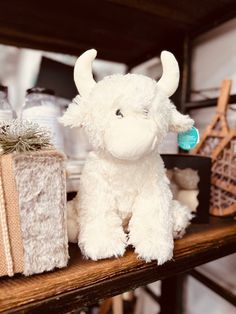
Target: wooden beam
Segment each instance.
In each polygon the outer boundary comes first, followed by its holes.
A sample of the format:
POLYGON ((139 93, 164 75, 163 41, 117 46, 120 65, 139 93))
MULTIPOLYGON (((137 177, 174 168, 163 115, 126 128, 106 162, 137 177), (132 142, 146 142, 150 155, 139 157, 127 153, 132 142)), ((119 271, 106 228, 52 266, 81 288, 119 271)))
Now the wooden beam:
POLYGON ((202 273, 196 270, 192 270, 189 274, 194 278, 210 289, 217 294, 230 303, 234 306, 236 306, 236 295, 231 292, 230 290, 225 288, 209 278, 202 273))
POLYGON ((39 34, 28 32, 22 32, 16 29, 10 29, 0 26, 0 43, 8 45, 13 45, 20 48, 27 48, 50 51, 57 52, 74 55, 78 56, 79 55, 88 49, 94 48, 98 50, 98 58, 106 60, 119 62, 123 63, 127 63, 128 60, 133 58, 133 55, 137 55, 129 47, 135 47, 141 52, 152 48, 152 46, 132 41, 127 41, 123 38, 122 42, 110 37, 104 36, 105 43, 97 40, 91 41, 87 41, 79 36, 76 40, 71 40, 68 38, 50 37, 39 34), (107 37, 107 41, 105 40, 107 37))
POLYGON ((147 12, 148 14, 156 16, 156 17, 164 19, 170 23, 174 23, 179 25, 177 26, 185 29, 191 25, 195 24, 194 23, 193 19, 182 10, 180 8, 179 10, 177 6, 172 6, 164 3, 162 4, 154 0, 147 0, 143 1, 133 0, 107 0, 110 2, 123 6, 129 7, 143 12, 147 12))
POLYGON ((53 51, 77 55, 87 49, 94 47, 100 51, 101 58, 124 63, 136 64, 152 54, 153 49, 160 50, 169 46, 177 48, 184 35, 190 31, 197 31, 201 29, 201 25, 221 17, 227 11, 233 12, 233 0, 220 0, 213 3, 212 0, 205 1, 200 10, 196 9, 192 2, 183 4, 179 0, 176 5, 169 4, 160 4, 153 0, 142 1, 134 0, 103 0, 99 1, 93 0, 84 1, 68 0, 66 5, 55 0, 48 1, 44 0, 37 2, 30 0, 25 0, 20 3, 16 0, 9 0, 1 2, 0 21, 0 42, 21 47, 53 51), (225 2, 229 6, 222 6, 225 2), (213 13, 217 11, 217 18, 213 13))
POLYGON ((21 47, 53 51, 71 54, 78 55, 85 50, 93 47, 99 50, 101 58, 118 62, 127 63, 145 54, 158 45, 163 46, 169 42, 168 37, 171 36, 177 40, 182 33, 178 28, 168 24, 164 24, 158 19, 155 16, 126 7, 113 4, 106 1, 101 1, 98 9, 98 2, 94 0, 82 1, 68 0, 66 7, 62 2, 61 4, 54 0, 50 1, 43 0, 39 3, 26 0, 19 7, 19 2, 15 0, 10 0, 1 4, 0 19, 0 42, 21 47))
MULTIPOLYGON (((185 104, 185 107, 187 111, 195 109, 199 109, 216 106, 217 104, 218 98, 211 98, 211 99, 195 101, 189 102, 185 104)), ((230 96, 229 100, 229 104, 233 104, 236 103, 236 94, 234 94, 230 96)))
POLYGON ((154 301, 158 304, 160 304, 160 296, 155 294, 148 286, 147 286, 143 288, 144 290, 152 299, 154 301))
POLYGON ((235 18, 236 16, 236 2, 234 1, 221 1, 222 3, 221 7, 216 9, 213 6, 211 11, 203 18, 199 20, 197 25, 191 27, 189 31, 189 35, 192 39, 197 37, 226 22, 231 19, 235 18))
POLYGON ((181 84, 181 94, 180 111, 184 113, 186 112, 186 108, 185 105, 190 100, 191 88, 191 80, 192 52, 192 44, 191 39, 187 36, 186 36, 183 43, 183 63, 182 67, 181 84))

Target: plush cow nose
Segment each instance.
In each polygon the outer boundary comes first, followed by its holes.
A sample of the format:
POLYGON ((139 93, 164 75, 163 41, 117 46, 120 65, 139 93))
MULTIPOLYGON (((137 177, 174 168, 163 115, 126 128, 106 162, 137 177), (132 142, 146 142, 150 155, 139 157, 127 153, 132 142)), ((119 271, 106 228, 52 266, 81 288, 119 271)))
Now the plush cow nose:
POLYGON ((113 122, 110 126, 105 132, 104 140, 106 148, 113 156, 119 159, 130 160, 136 160, 151 152, 155 148, 156 130, 156 126, 154 122, 150 120, 146 119, 129 116, 117 120, 113 122))

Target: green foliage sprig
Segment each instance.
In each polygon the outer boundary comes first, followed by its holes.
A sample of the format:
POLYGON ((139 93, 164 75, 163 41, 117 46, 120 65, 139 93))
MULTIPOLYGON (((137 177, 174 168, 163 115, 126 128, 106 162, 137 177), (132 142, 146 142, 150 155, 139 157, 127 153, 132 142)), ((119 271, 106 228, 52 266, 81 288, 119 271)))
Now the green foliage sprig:
POLYGON ((17 119, 6 123, 0 123, 0 154, 7 154, 15 152, 20 153, 27 152, 36 151, 44 149, 52 149, 53 147, 51 143, 50 132, 42 128, 37 124, 27 121, 22 121, 17 119))

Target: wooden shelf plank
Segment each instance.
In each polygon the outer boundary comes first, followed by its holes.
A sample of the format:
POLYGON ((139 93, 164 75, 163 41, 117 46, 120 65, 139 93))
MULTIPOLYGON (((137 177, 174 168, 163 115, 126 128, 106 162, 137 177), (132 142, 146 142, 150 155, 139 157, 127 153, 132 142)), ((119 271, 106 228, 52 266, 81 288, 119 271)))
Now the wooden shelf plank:
POLYGON ((34 276, 27 278, 20 275, 13 278, 4 278, 0 279, 0 313, 13 313, 23 309, 31 314, 36 313, 63 313, 75 307, 95 302, 100 299, 109 297, 117 294, 179 273, 188 271, 194 267, 232 253, 236 251, 236 222, 231 219, 213 219, 210 224, 198 225, 192 225, 184 238, 176 241, 173 261, 171 261, 160 267, 157 266, 156 262, 147 263, 138 259, 132 250, 128 250, 124 257, 116 259, 109 259, 96 262, 85 260, 82 258, 76 245, 71 245, 70 250, 71 259, 68 268, 59 270, 49 273, 34 276))
POLYGON ((0 42, 9 45, 79 55, 87 49, 96 48, 99 52, 99 58, 130 64, 137 64, 138 61, 153 55, 154 50, 157 56, 163 48, 175 53, 182 51, 183 40, 186 34, 195 34, 201 32, 235 16, 235 0, 204 0, 199 8, 198 2, 181 0, 160 2, 153 0, 146 1, 126 0, 105 0, 101 1, 91 0, 84 1, 70 0, 65 3, 54 0, 48 1, 41 0, 40 2, 29 0, 21 1, 21 6, 17 0, 10 0, 1 2, 0 21, 0 42))
MULTIPOLYGON (((184 104, 185 111, 186 110, 201 109, 203 108, 212 107, 217 105, 217 102, 218 98, 211 98, 211 99, 195 101, 189 102, 184 104)), ((234 94, 230 96, 229 100, 229 104, 233 104, 236 103, 236 94, 234 94)))
POLYGON ((9 2, 3 3, 0 12, 0 42, 5 44, 50 51, 79 55, 87 49, 95 48, 99 51, 98 58, 120 62, 128 64, 137 58, 148 55, 150 51, 156 50, 157 56, 163 48, 175 51, 184 35, 184 30, 176 25, 175 20, 171 23, 166 23, 152 15, 136 10, 111 3, 107 1, 102 1, 98 4, 97 0, 82 1, 70 0, 65 4, 54 0, 37 3, 30 0, 26 0, 19 6, 17 0, 9 0, 9 2), (167 36, 173 36, 171 41, 167 40, 167 36))

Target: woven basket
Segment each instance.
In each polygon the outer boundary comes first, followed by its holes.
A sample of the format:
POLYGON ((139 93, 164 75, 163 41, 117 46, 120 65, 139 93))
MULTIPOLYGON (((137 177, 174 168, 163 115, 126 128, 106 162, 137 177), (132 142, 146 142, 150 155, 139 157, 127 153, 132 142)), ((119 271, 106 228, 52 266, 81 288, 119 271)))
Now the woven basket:
POLYGON ((223 139, 212 153, 213 165, 212 169, 211 188, 211 206, 210 211, 212 215, 219 216, 227 216, 236 214, 236 127, 230 131, 228 135, 223 139))

